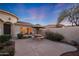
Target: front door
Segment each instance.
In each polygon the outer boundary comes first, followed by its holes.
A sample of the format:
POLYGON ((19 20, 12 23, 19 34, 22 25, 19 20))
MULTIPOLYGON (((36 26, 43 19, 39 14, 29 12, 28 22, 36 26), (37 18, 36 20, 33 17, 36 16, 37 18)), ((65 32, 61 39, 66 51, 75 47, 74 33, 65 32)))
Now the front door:
POLYGON ((7 22, 8 23, 4 23, 4 34, 11 34, 11 23, 7 22))

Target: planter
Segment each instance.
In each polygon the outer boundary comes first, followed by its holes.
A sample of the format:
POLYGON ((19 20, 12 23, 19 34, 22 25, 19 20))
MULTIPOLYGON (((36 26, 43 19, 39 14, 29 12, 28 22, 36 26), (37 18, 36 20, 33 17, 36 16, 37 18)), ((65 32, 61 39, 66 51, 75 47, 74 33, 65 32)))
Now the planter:
POLYGON ((15 42, 13 41, 8 41, 10 42, 6 42, 2 49, 0 51, 0 56, 13 56, 15 53, 15 42))

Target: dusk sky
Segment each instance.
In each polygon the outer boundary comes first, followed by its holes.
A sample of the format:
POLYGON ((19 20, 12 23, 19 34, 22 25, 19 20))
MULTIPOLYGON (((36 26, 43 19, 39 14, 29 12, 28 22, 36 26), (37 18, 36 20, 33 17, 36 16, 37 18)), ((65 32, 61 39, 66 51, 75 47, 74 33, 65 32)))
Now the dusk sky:
POLYGON ((43 25, 52 24, 56 24, 57 20, 58 17, 61 11, 67 8, 69 8, 73 5, 72 4, 68 4, 64 3, 66 4, 62 3, 57 3, 59 4, 51 3, 48 4, 44 3, 24 3, 26 4, 22 3, 15 3, 17 4, 13 3, 1 3, 0 5, 0 9, 3 10, 10 12, 16 15, 19 19, 19 21, 28 22, 32 23, 33 24, 39 24, 43 25))

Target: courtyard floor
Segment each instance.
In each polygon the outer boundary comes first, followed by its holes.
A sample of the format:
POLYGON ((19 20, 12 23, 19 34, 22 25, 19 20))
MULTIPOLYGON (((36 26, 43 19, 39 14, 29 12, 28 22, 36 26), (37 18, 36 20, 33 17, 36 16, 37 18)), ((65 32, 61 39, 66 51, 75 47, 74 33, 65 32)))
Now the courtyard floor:
POLYGON ((58 56, 64 53, 69 51, 73 51, 78 50, 74 47, 66 44, 50 41, 50 40, 43 39, 45 40, 39 40, 41 41, 37 40, 28 39, 24 39, 20 40, 18 39, 16 40, 15 41, 15 49, 16 53, 15 51, 15 56, 58 56))

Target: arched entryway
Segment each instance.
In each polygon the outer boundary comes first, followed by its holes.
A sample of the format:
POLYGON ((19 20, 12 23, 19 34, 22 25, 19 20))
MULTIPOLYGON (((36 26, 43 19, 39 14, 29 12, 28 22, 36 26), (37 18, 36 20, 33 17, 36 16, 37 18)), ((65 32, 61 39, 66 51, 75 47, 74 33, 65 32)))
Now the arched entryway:
POLYGON ((11 34, 11 23, 10 22, 6 22, 5 24, 4 22, 4 27, 3 28, 4 34, 11 34))

